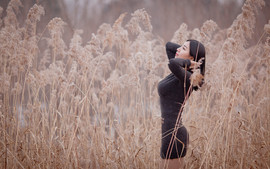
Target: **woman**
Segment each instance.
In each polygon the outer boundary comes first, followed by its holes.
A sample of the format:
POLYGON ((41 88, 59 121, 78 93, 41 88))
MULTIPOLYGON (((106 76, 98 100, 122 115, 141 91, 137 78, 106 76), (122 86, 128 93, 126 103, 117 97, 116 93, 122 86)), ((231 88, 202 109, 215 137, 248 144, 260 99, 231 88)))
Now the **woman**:
MULTIPOLYGON (((162 123, 162 133, 161 154, 162 162, 161 167, 170 168, 178 168, 183 165, 183 158, 186 154, 187 150, 187 146, 189 141, 189 136, 186 128, 182 125, 181 116, 182 111, 185 100, 187 99, 193 89, 197 90, 197 87, 192 87, 190 79, 192 73, 191 69, 200 66, 200 73, 204 76, 205 60, 205 49, 202 43, 195 40, 188 40, 181 46, 177 44, 170 42, 166 43, 166 51, 169 61, 168 66, 172 73, 159 82, 158 87, 158 91, 160 98, 160 103, 163 122, 162 123)), ((202 85, 203 81, 199 84, 202 85)))

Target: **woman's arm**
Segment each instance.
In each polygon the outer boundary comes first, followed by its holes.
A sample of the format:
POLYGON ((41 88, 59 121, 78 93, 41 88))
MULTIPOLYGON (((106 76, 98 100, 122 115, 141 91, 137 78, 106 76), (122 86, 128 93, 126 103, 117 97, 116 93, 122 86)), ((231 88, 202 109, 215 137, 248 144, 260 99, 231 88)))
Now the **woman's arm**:
POLYGON ((187 71, 191 65, 191 61, 189 60, 178 58, 173 58, 169 60, 169 65, 168 63, 169 68, 171 71, 179 80, 184 81, 186 76, 186 80, 190 81, 189 80, 189 78, 192 73, 188 71, 187 71))
POLYGON ((176 55, 177 48, 181 47, 181 46, 175 43, 169 42, 167 42, 166 45, 166 52, 169 60, 173 58, 175 58, 175 53, 176 55))

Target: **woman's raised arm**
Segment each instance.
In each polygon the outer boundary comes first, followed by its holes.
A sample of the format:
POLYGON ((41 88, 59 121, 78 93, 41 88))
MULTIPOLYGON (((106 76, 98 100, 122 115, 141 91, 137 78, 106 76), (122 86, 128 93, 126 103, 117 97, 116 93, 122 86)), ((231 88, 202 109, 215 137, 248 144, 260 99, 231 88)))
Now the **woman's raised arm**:
POLYGON ((187 71, 191 65, 191 61, 189 60, 178 58, 173 58, 169 60, 169 65, 168 63, 169 68, 174 75, 180 80, 182 81, 186 78, 189 82, 189 77, 191 76, 191 72, 187 71))
POLYGON ((175 43, 169 42, 167 42, 166 45, 166 52, 169 60, 173 58, 175 58, 175 53, 176 55, 177 48, 181 47, 181 46, 175 43))

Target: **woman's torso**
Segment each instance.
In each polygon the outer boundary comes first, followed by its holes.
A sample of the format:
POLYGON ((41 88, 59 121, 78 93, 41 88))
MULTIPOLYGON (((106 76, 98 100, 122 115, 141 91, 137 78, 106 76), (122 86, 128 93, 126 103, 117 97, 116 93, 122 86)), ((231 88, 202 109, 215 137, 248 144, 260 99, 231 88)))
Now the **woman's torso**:
POLYGON ((189 83, 185 83, 185 81, 181 81, 177 78, 172 73, 159 82, 158 87, 158 91, 160 98, 160 104, 161 108, 162 118, 167 119, 176 119, 187 94, 187 92, 190 86, 189 83))

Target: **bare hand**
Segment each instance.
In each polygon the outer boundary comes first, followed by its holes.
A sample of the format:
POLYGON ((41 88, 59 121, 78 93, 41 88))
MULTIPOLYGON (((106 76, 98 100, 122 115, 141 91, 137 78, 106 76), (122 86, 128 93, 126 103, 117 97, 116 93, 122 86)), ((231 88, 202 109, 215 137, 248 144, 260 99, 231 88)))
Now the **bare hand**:
POLYGON ((202 63, 200 62, 196 62, 191 60, 191 63, 190 68, 195 69, 199 68, 202 63))

